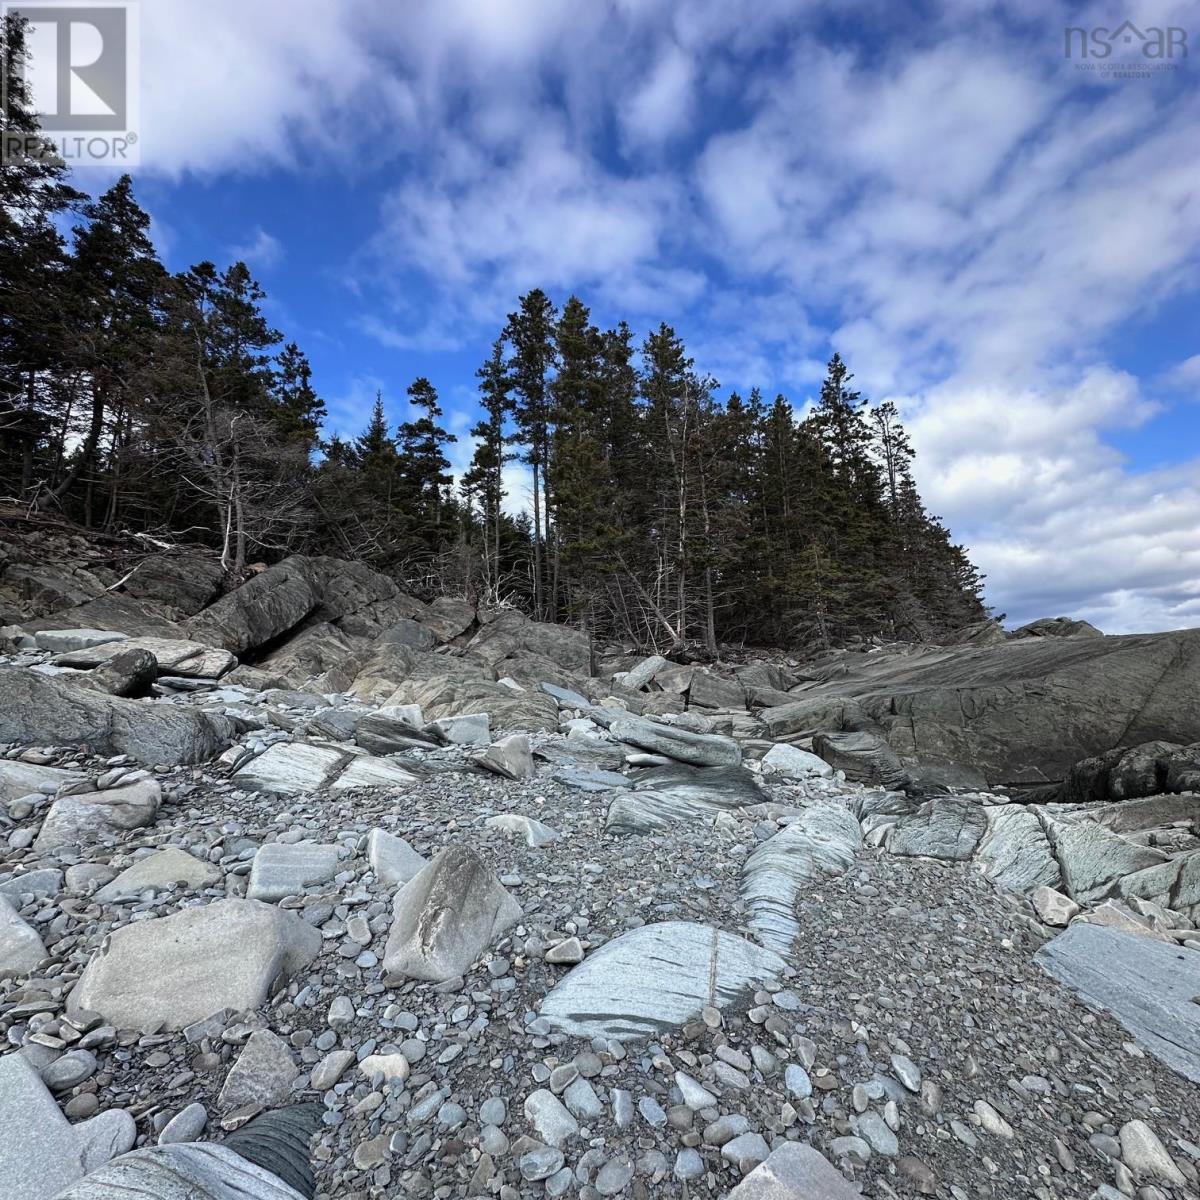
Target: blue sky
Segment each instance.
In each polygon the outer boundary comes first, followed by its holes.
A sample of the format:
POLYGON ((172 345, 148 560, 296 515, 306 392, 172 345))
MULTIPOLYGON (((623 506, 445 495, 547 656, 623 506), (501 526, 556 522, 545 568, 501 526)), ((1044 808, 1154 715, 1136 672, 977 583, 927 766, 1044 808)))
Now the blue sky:
MULTIPOLYGON (((169 265, 245 256, 271 296, 271 317, 309 352, 338 430, 357 431, 379 386, 400 421, 407 384, 425 374, 439 387, 452 429, 474 422, 474 372, 520 292, 540 285, 560 300, 576 290, 602 323, 625 317, 639 334, 666 319, 725 388, 781 391, 802 407, 834 348, 848 360, 866 394, 900 404, 915 438, 920 488, 989 575, 988 600, 1015 621, 1069 612, 1115 632, 1200 625, 1200 4, 907 3, 848 0, 835 8, 778 0, 442 0, 394 5, 330 0, 149 0, 142 9, 143 161, 136 182, 169 265), (1115 78, 1063 57, 1065 26, 1113 28, 1127 17, 1140 27, 1183 27, 1198 55, 1141 78, 1115 78)), ((511 505, 523 503, 523 482, 514 468, 511 505)))

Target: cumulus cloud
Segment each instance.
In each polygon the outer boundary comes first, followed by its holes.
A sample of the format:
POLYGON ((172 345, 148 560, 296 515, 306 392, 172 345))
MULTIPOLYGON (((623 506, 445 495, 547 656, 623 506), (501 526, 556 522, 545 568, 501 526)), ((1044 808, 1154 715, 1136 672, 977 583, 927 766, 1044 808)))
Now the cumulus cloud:
MULTIPOLYGON (((365 152, 381 182, 376 229, 346 274, 354 281, 347 321, 390 350, 484 348, 518 293, 534 286, 583 295, 600 310, 637 321, 668 319, 683 332, 700 365, 730 387, 785 391, 802 406, 832 348, 840 349, 869 395, 898 398, 912 424, 923 490, 987 573, 989 600, 1019 618, 1072 611, 1114 630, 1200 622, 1197 463, 1144 471, 1120 453, 1122 440, 1200 394, 1200 355, 1141 380, 1115 367, 1126 329, 1187 295, 1200 249, 1200 162, 1194 152, 1200 97, 1183 77, 1100 85, 1062 58, 1063 25, 1105 21, 1107 9, 1048 0, 930 5, 918 33, 904 7, 854 0, 834 26, 824 6, 785 0, 617 0, 600 6, 553 0, 412 2, 400 22, 366 1, 263 0, 252 6, 160 0, 145 13, 146 163, 163 173, 344 169, 365 152)), ((1185 4, 1159 14, 1135 3, 1131 18, 1181 22, 1185 4)))

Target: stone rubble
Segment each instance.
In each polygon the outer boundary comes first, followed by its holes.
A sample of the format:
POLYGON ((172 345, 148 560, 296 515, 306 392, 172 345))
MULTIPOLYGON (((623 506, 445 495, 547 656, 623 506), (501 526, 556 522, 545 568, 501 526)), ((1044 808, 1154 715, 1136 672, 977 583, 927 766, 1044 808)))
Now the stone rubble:
POLYGON ((290 559, 169 625, 107 631, 87 624, 7 634, 0 669, 0 821, 6 846, 0 866, 0 1195, 18 1200, 105 1200, 122 1186, 160 1198, 294 1200, 289 1161, 262 1168, 240 1133, 302 1101, 318 1106, 311 1152, 317 1199, 580 1196, 831 1200, 899 1197, 1184 1200, 1200 1199, 1200 802, 1191 768, 1200 748, 1160 741, 1079 767, 1067 791, 1047 800, 970 784, 935 784, 864 720, 857 700, 830 700, 769 662, 722 670, 623 655, 590 677, 586 638, 506 612, 482 620, 458 600, 422 605, 373 575, 290 559), (152 696, 122 698, 86 685, 85 663, 98 673, 139 647, 155 659, 152 696))

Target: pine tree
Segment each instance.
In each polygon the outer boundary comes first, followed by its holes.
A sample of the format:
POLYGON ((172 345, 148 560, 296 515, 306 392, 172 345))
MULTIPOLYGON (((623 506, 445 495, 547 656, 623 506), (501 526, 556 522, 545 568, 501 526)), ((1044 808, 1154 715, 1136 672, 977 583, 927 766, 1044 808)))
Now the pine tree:
POLYGON ((420 414, 416 420, 402 423, 396 432, 403 497, 420 540, 435 547, 443 535, 442 525, 445 489, 452 483, 450 464, 443 451, 443 447, 458 440, 436 423, 442 415, 437 392, 428 379, 420 377, 406 390, 410 403, 420 414))
POLYGON ((551 506, 548 484, 553 416, 550 383, 555 361, 555 336, 556 314, 552 303, 543 291, 536 288, 520 298, 518 311, 509 315, 504 335, 513 352, 511 367, 512 388, 517 400, 514 413, 521 443, 525 448, 525 462, 531 467, 533 511, 533 606, 536 619, 542 619, 548 612, 544 563, 551 506))
POLYGON ((284 441, 301 447, 310 454, 317 448, 322 423, 327 415, 326 407, 312 386, 312 369, 307 357, 295 342, 288 342, 276 357, 276 369, 272 389, 275 422, 284 441))
POLYGON ((485 594, 497 603, 499 599, 501 549, 501 515, 504 496, 503 466, 512 457, 506 450, 505 423, 512 411, 509 377, 505 360, 503 339, 499 338, 493 343, 491 356, 478 370, 480 404, 486 415, 471 431, 471 436, 479 440, 470 467, 463 477, 463 492, 479 501, 483 531, 483 569, 485 594))

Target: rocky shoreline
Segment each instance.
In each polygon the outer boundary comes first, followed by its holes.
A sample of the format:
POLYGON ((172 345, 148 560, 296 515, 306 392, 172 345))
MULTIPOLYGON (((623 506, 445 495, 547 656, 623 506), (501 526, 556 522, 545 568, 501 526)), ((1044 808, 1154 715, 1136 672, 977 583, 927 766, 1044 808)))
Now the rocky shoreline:
MULTIPOLYGON (((1037 757, 1035 687, 1012 688, 1009 663, 1034 659, 1052 681, 1091 671, 1096 695, 1127 651, 1076 629, 991 645, 946 648, 937 684, 930 652, 840 655, 815 663, 702 667, 595 650, 579 632, 447 601, 426 606, 352 564, 290 559, 222 598, 167 588, 168 565, 149 571, 156 597, 106 591, 6 627, 0 674, 0 784, 6 847, 0 867, 0 1108, 15 1135, 0 1147, 0 1193, 15 1200, 107 1200, 103 1172, 149 1170, 170 1147, 218 1147, 257 1118, 305 1101, 319 1106, 310 1150, 317 1197, 339 1200, 393 1196, 879 1197, 1179 1200, 1200 1195, 1200 837, 1200 746, 1179 740, 1192 710, 1179 704, 1153 740, 1102 743, 1127 705, 1073 711, 1069 744, 1088 751, 1059 771, 1064 736, 1043 727, 1037 757), (946 748, 995 735, 995 702, 979 703, 982 725, 929 700, 986 650, 985 689, 1010 689, 1004 724, 1024 729, 1022 781, 1040 793, 1000 787, 989 761, 949 761, 946 748), (907 708, 880 700, 908 657, 907 708), (968 731, 935 743, 932 728, 968 731)), ((248 1196, 304 1194, 252 1163, 248 1196)), ((1178 687, 1163 671, 1141 698, 1146 713, 1178 687)))

